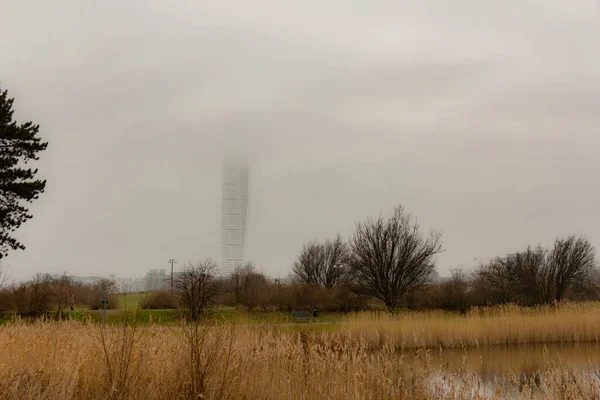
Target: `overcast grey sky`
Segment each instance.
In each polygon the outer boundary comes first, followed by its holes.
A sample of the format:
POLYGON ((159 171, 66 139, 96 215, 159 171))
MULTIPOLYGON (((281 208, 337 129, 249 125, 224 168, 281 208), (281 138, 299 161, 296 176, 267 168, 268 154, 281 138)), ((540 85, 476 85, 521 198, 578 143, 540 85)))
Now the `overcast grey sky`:
POLYGON ((19 279, 38 271, 138 276, 150 268, 166 268, 169 257, 185 261, 220 256, 220 180, 222 152, 233 145, 249 153, 252 169, 251 204, 246 254, 272 276, 286 276, 304 241, 351 234, 355 221, 391 211, 398 203, 417 216, 424 229, 434 227, 444 231, 444 253, 437 259, 441 274, 458 265, 473 266, 473 258, 507 254, 530 244, 551 242, 558 234, 585 233, 600 247, 600 150, 600 10, 597 0, 507 0, 283 1, 279 0, 227 1, 0 1, 0 83, 15 99, 16 118, 40 123, 42 136, 51 143, 39 163, 40 175, 48 180, 47 192, 30 208, 35 216, 16 233, 28 250, 11 253, 5 261, 19 279))

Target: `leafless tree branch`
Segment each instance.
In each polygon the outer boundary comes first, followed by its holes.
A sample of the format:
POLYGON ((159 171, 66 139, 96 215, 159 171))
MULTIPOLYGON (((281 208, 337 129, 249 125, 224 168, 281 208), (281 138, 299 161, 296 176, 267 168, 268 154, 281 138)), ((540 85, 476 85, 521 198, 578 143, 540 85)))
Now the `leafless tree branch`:
POLYGON ((350 256, 349 246, 343 240, 339 233, 334 241, 328 240, 323 243, 315 241, 304 244, 302 251, 297 260, 293 266, 293 272, 299 281, 315 286, 330 289, 335 288, 346 281, 350 256))
POLYGON ((372 296, 383 301, 391 313, 406 293, 417 286, 425 283, 434 268, 435 256, 442 251, 442 232, 432 230, 426 238, 420 233, 419 224, 399 206, 395 208, 393 215, 387 221, 383 217, 358 224, 350 245, 352 250, 351 274, 354 288, 357 293, 372 296))
POLYGON ((176 294, 181 306, 188 311, 190 316, 193 320, 197 320, 206 309, 210 302, 220 292, 220 283, 216 276, 217 268, 216 263, 209 258, 194 264, 190 263, 179 275, 173 282, 173 289, 176 294))

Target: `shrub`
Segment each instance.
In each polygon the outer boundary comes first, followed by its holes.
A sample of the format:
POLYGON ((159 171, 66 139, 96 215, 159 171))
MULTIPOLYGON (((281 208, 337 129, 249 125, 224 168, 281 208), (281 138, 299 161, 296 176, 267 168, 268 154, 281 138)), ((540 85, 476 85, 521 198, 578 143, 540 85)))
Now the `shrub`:
POLYGON ((12 306, 18 313, 22 315, 35 316, 43 314, 51 310, 53 305, 52 279, 47 275, 37 274, 31 281, 22 283, 11 290, 12 306))
POLYGON ((166 291, 155 291, 146 293, 141 303, 141 309, 170 309, 175 308, 173 299, 170 292, 166 291))
POLYGON ((80 294, 80 302, 85 305, 86 305, 92 310, 102 309, 103 305, 100 299, 104 296, 108 296, 109 300, 107 305, 107 309, 118 309, 118 301, 117 301, 115 285, 113 281, 106 279, 101 279, 82 290, 80 294))
POLYGON ((3 288, 5 289, 0 289, 0 312, 4 312, 13 311, 13 302, 11 290, 7 288, 3 288))
MULTIPOLYGON (((91 310, 100 310, 104 308, 104 306, 101 301, 102 293, 96 293, 96 296, 90 299, 86 304, 91 310)), ((115 295, 109 295, 109 300, 106 308, 111 310, 118 309, 118 301, 115 295)))

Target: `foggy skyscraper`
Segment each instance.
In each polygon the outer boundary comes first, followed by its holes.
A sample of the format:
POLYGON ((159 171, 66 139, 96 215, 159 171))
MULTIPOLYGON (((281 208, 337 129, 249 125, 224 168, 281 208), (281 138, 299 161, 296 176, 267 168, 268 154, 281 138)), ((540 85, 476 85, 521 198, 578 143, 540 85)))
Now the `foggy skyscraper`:
POLYGON ((243 263, 245 239, 249 200, 249 169, 247 159, 240 157, 227 157, 224 162, 222 180, 221 251, 221 274, 228 275, 232 273, 235 268, 243 263))

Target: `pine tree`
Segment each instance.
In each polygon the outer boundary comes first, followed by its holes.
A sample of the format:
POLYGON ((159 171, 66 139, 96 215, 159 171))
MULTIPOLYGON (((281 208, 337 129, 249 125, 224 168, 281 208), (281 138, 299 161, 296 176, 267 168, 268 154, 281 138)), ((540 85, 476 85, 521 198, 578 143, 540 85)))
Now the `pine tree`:
POLYGON ((12 236, 14 231, 19 228, 22 224, 32 217, 29 213, 26 205, 39 197, 44 191, 46 184, 45 180, 34 179, 38 170, 25 167, 29 161, 38 160, 38 153, 46 149, 48 142, 42 142, 38 134, 39 126, 29 122, 19 125, 13 120, 13 99, 8 97, 8 92, 0 90, 0 259, 6 256, 9 250, 25 249, 25 246, 12 236))

